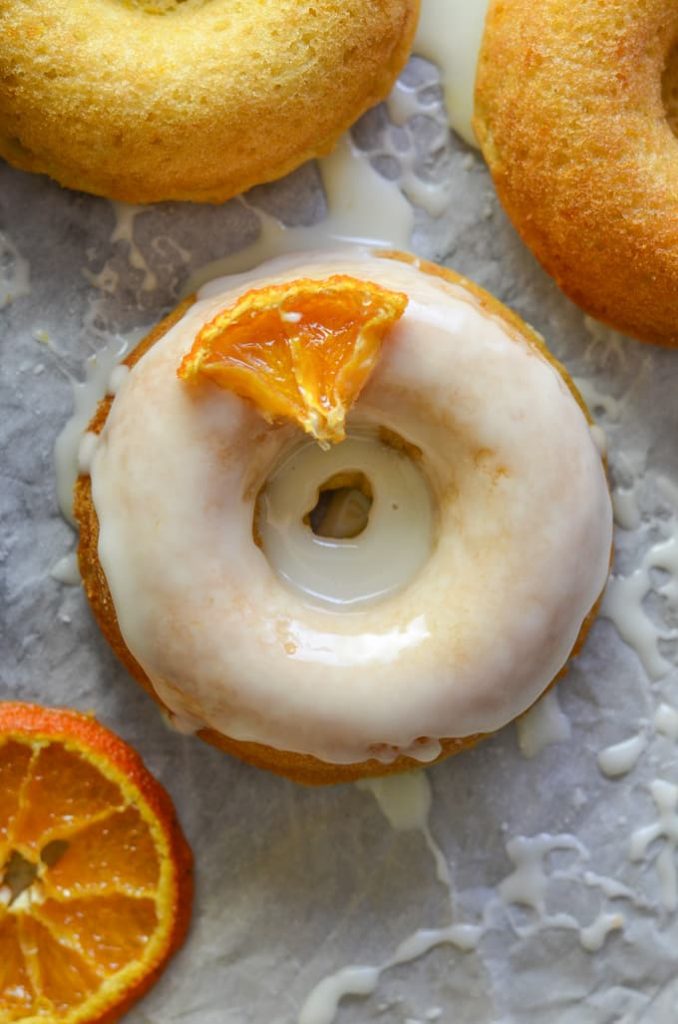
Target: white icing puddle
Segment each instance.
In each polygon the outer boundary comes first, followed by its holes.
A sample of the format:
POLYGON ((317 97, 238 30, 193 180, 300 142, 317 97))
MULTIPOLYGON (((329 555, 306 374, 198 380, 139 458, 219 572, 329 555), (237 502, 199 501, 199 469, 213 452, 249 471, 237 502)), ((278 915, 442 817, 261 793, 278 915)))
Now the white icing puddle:
POLYGON ((519 749, 526 758, 533 758, 550 745, 568 740, 571 736, 571 726, 569 720, 560 707, 556 690, 551 689, 527 712, 516 721, 519 749))
POLYGON ((429 780, 424 772, 413 772, 398 776, 389 776, 361 781, 357 783, 358 788, 372 793, 380 808, 392 828, 398 831, 416 830, 420 832, 434 860, 437 879, 450 890, 451 880, 448 867, 441 849, 433 838, 429 825, 429 818, 432 802, 432 792, 429 780))
MULTIPOLYGON (((520 836, 510 839, 506 846, 507 853, 514 866, 514 871, 499 884, 498 891, 505 903, 526 907, 534 911, 539 925, 549 925, 553 927, 576 928, 578 923, 571 915, 563 913, 548 915, 546 908, 546 894, 549 881, 545 866, 546 856, 556 850, 572 850, 585 858, 586 850, 576 838, 568 835, 560 836, 538 835, 533 837, 520 836)), ((533 925, 526 929, 515 924, 515 929, 518 934, 524 934, 534 930, 538 925, 533 925)))
POLYGON ((611 778, 627 774, 635 767, 647 744, 646 736, 636 735, 606 748, 599 752, 597 760, 601 772, 611 778))
POLYGON ((80 576, 76 552, 71 552, 58 560, 54 565, 50 571, 51 577, 64 585, 73 586, 78 586, 80 583, 80 576))
POLYGON ((146 208, 142 206, 134 206, 117 202, 112 203, 116 218, 115 226, 110 240, 113 245, 120 242, 127 246, 129 263, 134 268, 142 272, 143 276, 141 284, 141 291, 153 291, 157 286, 157 278, 135 241, 134 236, 134 221, 139 214, 144 212, 146 208))
POLYGON ((344 137, 334 152, 319 163, 328 207, 328 216, 316 225, 286 227, 273 217, 253 208, 261 222, 260 236, 253 244, 231 255, 208 264, 192 274, 184 290, 187 296, 215 277, 243 273, 263 262, 286 253, 326 248, 337 243, 407 248, 414 223, 413 209, 395 183, 387 181, 376 172, 354 146, 348 137, 344 137))
MULTIPOLYGON (((673 510, 672 518, 661 521, 660 528, 664 536, 650 544, 641 559, 639 566, 626 576, 612 575, 607 588, 601 614, 613 622, 622 639, 635 650, 650 679, 660 679, 672 669, 672 663, 661 652, 658 642, 678 639, 678 629, 662 628, 649 614, 645 602, 653 591, 663 599, 668 614, 678 614, 678 502, 674 487, 670 482, 660 480, 659 484, 669 497, 673 510), (658 570, 664 577, 658 581, 653 576, 658 570)), ((622 509, 625 516, 630 517, 628 490, 624 499, 628 505, 622 509)))
POLYGON ((633 486, 626 489, 622 488, 618 488, 613 492, 612 497, 614 516, 616 525, 625 530, 634 530, 639 528, 642 522, 637 503, 636 488, 633 486))
POLYGON ((654 823, 639 827, 632 833, 629 846, 629 856, 632 861, 642 861, 657 840, 665 840, 659 849, 654 851, 654 861, 658 876, 662 903, 667 910, 674 911, 678 906, 678 877, 676 867, 676 851, 678 844, 678 786, 666 780, 654 779, 650 786, 650 792, 655 805, 658 817, 654 823))
MULTIPOLYGON (((397 831, 419 831, 433 858, 437 879, 447 890, 451 923, 441 928, 420 928, 403 940, 389 958, 380 965, 350 965, 322 979, 309 994, 299 1013, 298 1024, 333 1024, 342 999, 351 996, 369 996, 376 992, 383 972, 418 958, 444 943, 466 953, 476 951, 484 936, 496 920, 497 911, 508 917, 511 928, 519 938, 528 938, 548 929, 576 932, 581 949, 593 953, 602 949, 611 933, 624 930, 626 919, 623 914, 604 904, 589 922, 583 924, 571 913, 549 911, 549 895, 552 882, 568 882, 597 891, 607 900, 627 900, 637 906, 644 906, 631 889, 618 881, 587 869, 589 851, 575 836, 568 834, 557 835, 515 836, 506 843, 506 853, 514 868, 499 884, 485 906, 482 921, 478 923, 458 922, 452 878, 443 852, 432 835, 429 823, 432 799, 430 783, 424 772, 358 782, 358 788, 372 793, 389 824, 397 831), (549 862, 554 853, 571 854, 572 864, 565 868, 553 868, 549 862), (513 907, 530 912, 532 920, 526 924, 514 919, 513 907)), ((643 850, 659 836, 666 833, 667 825, 657 824, 643 831, 639 842, 643 850)), ((675 812, 675 804, 667 800, 668 813, 675 812)), ((678 821, 676 817, 676 839, 678 835, 678 821)))
POLYGON ((666 703, 661 702, 656 710, 654 718, 654 726, 657 732, 665 737, 674 741, 678 740, 678 709, 666 703))
POLYGON ((471 123, 473 111, 473 96, 476 66, 489 0, 423 0, 418 30, 414 46, 414 52, 430 60, 441 69, 447 107, 451 125, 466 142, 473 146, 477 146, 471 123))
POLYGON ((514 866, 514 871, 499 884, 498 893, 507 906, 519 906, 533 912, 534 921, 526 926, 512 921, 512 926, 517 935, 524 937, 548 928, 578 931, 580 945, 588 951, 593 952, 601 948, 611 931, 622 929, 625 921, 623 915, 602 910, 589 925, 582 926, 574 916, 566 912, 550 913, 547 907, 547 895, 551 880, 577 881, 600 888, 610 896, 628 895, 626 888, 617 886, 613 880, 582 872, 578 864, 588 859, 588 851, 576 837, 567 834, 554 836, 544 834, 530 837, 519 836, 509 840, 506 847, 507 853, 514 866), (576 857, 574 869, 550 871, 547 866, 548 856, 556 851, 571 851, 576 857))
POLYGON ((450 945, 463 952, 473 952, 482 938, 483 926, 455 921, 456 913, 453 886, 445 856, 430 832, 429 820, 432 798, 430 783, 423 771, 403 775, 364 780, 357 783, 358 788, 372 793, 389 824, 398 831, 419 831, 433 857, 437 879, 447 890, 452 921, 448 926, 437 928, 420 928, 404 939, 397 947, 392 956, 379 966, 354 965, 346 967, 321 980, 310 993, 299 1013, 298 1024, 330 1024, 334 1021, 342 999, 349 996, 368 996, 376 991, 382 974, 393 967, 411 962, 441 945, 450 945))
MULTIPOLYGON (((403 80, 398 81, 386 102, 390 120, 396 125, 403 126, 415 116, 423 117, 427 119, 432 148, 436 149, 442 159, 449 146, 449 124, 447 111, 437 96, 435 87, 426 82, 413 87, 403 80)), ((416 148, 410 144, 407 149, 397 136, 390 146, 395 150, 395 156, 388 153, 383 155, 397 162, 398 172, 398 186, 411 203, 425 210, 431 217, 436 218, 442 215, 454 199, 455 187, 451 177, 440 176, 436 181, 424 180, 420 174, 416 148)))
POLYGON ((85 471, 91 459, 96 442, 95 436, 86 431, 101 399, 119 385, 121 367, 117 366, 129 350, 129 342, 120 338, 113 338, 105 345, 100 348, 86 360, 84 380, 72 380, 74 411, 59 434, 55 444, 55 456, 58 500, 63 515, 71 524, 75 525, 73 514, 73 489, 79 471, 85 471))

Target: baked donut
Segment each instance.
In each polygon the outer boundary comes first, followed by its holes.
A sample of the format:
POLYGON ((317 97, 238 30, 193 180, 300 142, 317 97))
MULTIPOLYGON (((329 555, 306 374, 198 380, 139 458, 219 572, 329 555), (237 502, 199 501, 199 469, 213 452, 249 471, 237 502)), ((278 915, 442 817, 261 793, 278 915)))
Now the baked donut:
POLYGON ((55 2, 50 0, 3 0, 0 9, 0 155, 21 169, 49 174, 64 186, 138 204, 169 199, 219 203, 257 184, 280 177, 308 159, 327 153, 344 130, 372 105, 385 97, 407 58, 416 25, 419 0, 111 0, 55 2))
POLYGON ((566 0, 494 0, 490 3, 476 78, 474 127, 501 200, 519 234, 566 294, 592 316, 643 341, 678 345, 678 138, 678 5, 672 0, 582 0, 574 6, 566 0))
POLYGON ((586 634, 609 571, 612 513, 603 460, 582 400, 536 334, 497 300, 452 272, 399 253, 347 249, 282 257, 244 275, 212 281, 158 326, 126 360, 131 369, 115 397, 103 400, 89 430, 98 436, 90 466, 76 483, 75 509, 80 528, 79 560, 85 590, 102 631, 128 669, 183 727, 244 760, 306 783, 330 783, 420 766, 470 746, 525 711, 557 677, 586 634), (403 317, 389 330, 378 364, 347 419, 348 439, 324 453, 293 424, 267 423, 252 404, 209 382, 193 393, 176 373, 202 327, 249 289, 340 274, 395 290, 409 298, 403 317), (367 477, 374 501, 366 529, 348 542, 315 535, 307 515, 328 480, 339 486, 367 477))

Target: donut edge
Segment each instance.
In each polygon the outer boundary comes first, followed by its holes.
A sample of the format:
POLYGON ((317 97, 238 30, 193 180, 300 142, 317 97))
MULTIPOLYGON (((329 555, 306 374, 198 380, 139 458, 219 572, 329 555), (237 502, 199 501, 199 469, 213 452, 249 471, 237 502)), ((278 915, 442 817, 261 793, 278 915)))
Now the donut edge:
MULTIPOLYGON (((678 347, 678 230, 674 230, 669 244, 664 236, 661 248, 667 250, 659 262, 660 247, 649 223, 636 227, 637 210, 624 210, 627 227, 615 234, 613 228, 622 218, 609 214, 587 187, 585 163, 574 178, 570 167, 567 189, 549 138, 557 129, 534 113, 536 90, 527 91, 524 72, 554 56, 545 27, 549 14, 543 4, 539 12, 529 0, 490 0, 477 64, 474 95, 473 129, 503 208, 523 243, 570 301, 595 320, 638 341, 670 348, 678 347), (566 246, 553 229, 554 207, 545 207, 544 183, 547 176, 551 193, 559 192, 559 202, 556 209, 560 219, 580 228, 579 239, 596 233, 601 247, 596 261, 572 232, 566 246), (502 93, 514 78, 521 98, 502 104, 502 93), (538 159, 526 146, 525 138, 536 140, 541 146, 538 159), (604 247, 611 235, 614 240, 606 252, 604 247)), ((661 211, 663 224, 678 223, 678 192, 671 207, 667 188, 667 206, 661 211)), ((616 153, 610 157, 610 181, 605 182, 612 194, 624 193, 627 186, 621 180, 614 189, 614 165, 623 159, 616 153)), ((668 157, 678 164, 678 139, 667 134, 668 157)), ((623 81, 628 68, 610 68, 610 76, 623 81)), ((678 45, 678 34, 668 48, 678 45)), ((657 67, 657 78, 661 79, 662 67, 657 67)))

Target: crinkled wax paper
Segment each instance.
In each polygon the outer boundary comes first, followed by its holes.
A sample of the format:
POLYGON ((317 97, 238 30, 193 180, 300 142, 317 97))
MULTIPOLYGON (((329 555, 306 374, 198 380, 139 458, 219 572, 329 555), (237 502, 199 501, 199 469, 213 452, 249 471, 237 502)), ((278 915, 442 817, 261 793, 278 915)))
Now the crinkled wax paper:
MULTIPOLYGON (((592 324, 564 298, 519 241, 499 207, 483 162, 423 109, 403 127, 393 127, 383 106, 367 115, 352 134, 364 157, 389 177, 449 182, 449 205, 438 219, 417 209, 412 249, 455 268, 497 294, 540 330, 579 382, 608 435, 611 478, 620 495, 616 589, 610 606, 632 644, 625 644, 612 620, 602 617, 557 693, 572 734, 528 759, 520 752, 514 725, 480 747, 429 771, 434 797, 430 824, 453 873, 457 921, 483 922, 483 937, 475 953, 443 945, 418 960, 385 972, 373 997, 343 1000, 339 1022, 440 1020, 452 1024, 601 1024, 675 1021, 678 1014, 678 923, 673 890, 678 828, 670 806, 678 779, 678 747, 654 725, 659 703, 678 704, 675 628, 678 624, 674 542, 678 475, 678 353, 641 345, 592 324), (516 871, 515 836, 575 836, 534 862, 542 899, 521 907, 503 882, 516 871), (602 748, 641 733, 644 748, 634 767, 614 779, 601 774, 596 758, 602 748), (583 948, 580 932, 602 914, 622 914, 623 924, 594 951, 583 948), (632 860, 631 835, 655 822, 656 837, 632 860), (662 813, 650 787, 657 778, 669 783, 662 813), (578 927, 557 923, 566 912, 578 927), (625 606, 637 610, 623 627, 625 606)), ((130 216, 132 242, 116 226, 125 214, 105 200, 78 194, 2 165, 0 169, 0 303, 3 460, 1 553, 3 618, 0 695, 91 709, 135 746, 171 791, 197 858, 197 896, 191 938, 152 992, 128 1015, 129 1024, 292 1024, 307 994, 322 977, 348 964, 381 964, 412 930, 449 923, 449 905, 421 833, 393 831, 370 793, 350 785, 312 791, 257 771, 167 729, 153 704, 119 666, 95 627, 81 589, 56 582, 49 571, 75 540, 56 507, 53 442, 72 407, 70 375, 82 374, 83 359, 117 333, 138 336, 174 304, 192 270, 253 241, 258 231, 257 207, 293 223, 311 223, 326 214, 319 173, 314 165, 217 208, 165 203, 130 216)), ((432 111, 436 100, 435 73, 419 61, 432 111)), ((488 621, 487 644, 497 642, 488 621)))

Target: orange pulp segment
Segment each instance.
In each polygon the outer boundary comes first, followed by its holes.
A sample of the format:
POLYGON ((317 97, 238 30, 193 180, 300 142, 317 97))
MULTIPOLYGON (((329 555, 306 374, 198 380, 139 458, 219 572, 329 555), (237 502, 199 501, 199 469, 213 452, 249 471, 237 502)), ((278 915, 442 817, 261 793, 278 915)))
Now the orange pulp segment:
POLYGON ((43 1024, 110 1024, 149 988, 186 935, 192 902, 192 858, 167 793, 145 768, 136 752, 87 714, 8 702, 0 704, 0 1021, 43 1024))
POLYGON ((184 357, 177 374, 186 382, 205 377, 243 398, 250 399, 269 422, 279 417, 290 419, 322 443, 337 443, 345 438, 345 418, 376 365, 386 333, 404 313, 408 296, 343 274, 319 280, 304 278, 247 292, 235 304, 222 311, 201 329, 190 352, 184 357))

